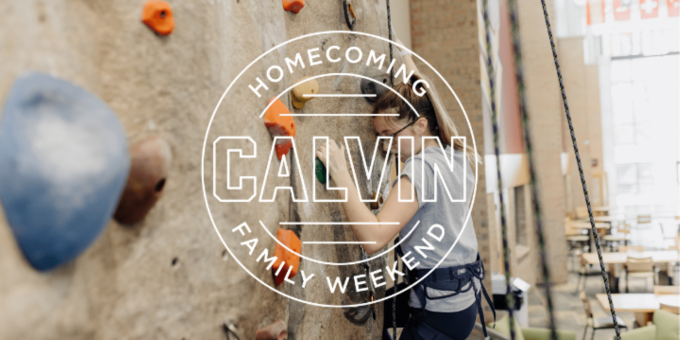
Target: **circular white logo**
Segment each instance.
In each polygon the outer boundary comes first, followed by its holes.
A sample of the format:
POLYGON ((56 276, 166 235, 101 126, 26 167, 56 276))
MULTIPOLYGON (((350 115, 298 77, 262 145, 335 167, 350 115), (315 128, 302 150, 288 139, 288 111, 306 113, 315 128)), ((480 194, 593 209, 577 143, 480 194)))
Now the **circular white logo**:
MULTIPOLYGON (((347 222, 340 204, 348 188, 336 187, 315 155, 316 148, 332 139, 342 141, 346 147, 348 166, 361 200, 377 210, 381 194, 389 190, 391 156, 383 152, 382 143, 391 137, 376 136, 371 119, 377 116, 394 116, 389 113, 372 113, 372 103, 381 92, 392 91, 417 113, 416 109, 390 86, 387 76, 393 72, 395 84, 410 78, 404 65, 389 57, 389 40, 369 33, 342 31, 327 31, 305 35, 285 42, 260 55, 238 74, 222 95, 211 117, 204 140, 202 163, 203 191, 208 212, 216 233, 234 260, 257 281, 278 293, 300 302, 322 307, 360 307, 392 298, 397 294, 375 299, 373 293, 404 276, 403 270, 387 262, 399 244, 410 240, 417 229, 426 230, 431 239, 424 237, 421 249, 436 247, 447 251, 432 270, 441 264, 457 243, 470 217, 471 205, 453 244, 442 244, 446 224, 421 225, 420 221, 412 220, 400 233, 399 243, 368 256, 363 252, 362 244, 373 241, 357 241, 349 227, 355 225, 370 227, 371 223, 347 222)), ((423 73, 432 74, 433 82, 451 91, 466 121, 475 156, 477 151, 470 122, 457 95, 439 72, 414 52, 414 57, 428 68, 423 73)), ((468 191, 472 190, 469 202, 474 202, 479 162, 474 162, 474 186, 438 199, 467 205, 468 191)), ((415 247, 417 251, 405 253, 401 261, 410 269, 414 269, 427 254, 415 247)), ((440 171, 466 171, 466 167, 453 168, 453 152, 451 168, 440 171)), ((424 80, 423 91, 434 85, 424 80)))

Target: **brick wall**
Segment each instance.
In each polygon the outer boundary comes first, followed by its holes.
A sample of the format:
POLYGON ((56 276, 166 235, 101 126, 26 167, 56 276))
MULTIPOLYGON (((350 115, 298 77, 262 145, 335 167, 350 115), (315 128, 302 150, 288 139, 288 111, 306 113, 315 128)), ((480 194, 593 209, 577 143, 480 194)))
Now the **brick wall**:
MULTIPOLYGON (((536 168, 543 223, 552 282, 567 282, 567 258, 563 219, 565 215, 564 189, 561 168, 560 154, 563 148, 563 140, 559 137, 562 133, 562 113, 560 92, 542 9, 540 2, 528 0, 518 0, 521 38, 527 108, 529 116, 529 127, 531 131, 534 163, 536 168)), ((548 13, 554 13, 552 0, 547 0, 548 13)), ((537 274, 537 280, 541 282, 541 277, 537 274)))
MULTIPOLYGON (((578 144, 580 156, 582 160, 582 166, 588 187, 592 193, 592 160, 591 150, 595 145, 599 146, 601 141, 592 140, 590 124, 591 120, 588 100, 590 88, 587 69, 583 57, 583 37, 575 37, 571 38, 563 38, 559 40, 559 59, 574 129, 578 144)), ((570 202, 566 205, 573 211, 577 207, 585 207, 585 202, 578 169, 575 158, 566 118, 563 118, 565 129, 564 137, 565 149, 568 153, 571 163, 568 182, 571 192, 570 202)), ((591 203, 596 204, 595 200, 599 200, 598 196, 591 196, 591 203)), ((595 128, 592 133, 597 136, 595 128)), ((599 118, 599 110, 595 113, 599 118)))
MULTIPOLYGON (((411 24, 411 35, 413 50, 437 69, 456 92, 469 118, 479 154, 484 155, 484 139, 482 107, 482 94, 480 84, 480 68, 477 20, 477 1, 443 0, 439 1, 417 0, 410 0, 411 24)), ((472 215, 479 246, 479 251, 487 269, 491 267, 490 258, 489 227, 485 178, 483 164, 479 166, 478 185, 472 215)), ((442 97, 461 134, 470 138, 471 134, 459 105, 451 92, 438 85, 437 89, 442 97)), ((487 291, 491 291, 490 274, 484 281, 487 291)), ((427 76, 434 77, 424 72, 427 76)), ((484 305, 488 312, 488 307, 484 305)))

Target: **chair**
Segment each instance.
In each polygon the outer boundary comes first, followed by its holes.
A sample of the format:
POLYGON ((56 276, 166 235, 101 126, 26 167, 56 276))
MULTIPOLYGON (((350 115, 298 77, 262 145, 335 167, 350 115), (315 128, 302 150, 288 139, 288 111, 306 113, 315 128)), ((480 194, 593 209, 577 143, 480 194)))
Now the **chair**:
POLYGON ((680 324, 678 315, 664 310, 655 310, 653 317, 653 325, 642 327, 632 330, 621 335, 621 340, 647 340, 660 339, 664 340, 669 339, 680 339, 680 324))
MULTIPOLYGON (((629 277, 646 278, 651 277, 655 285, 657 281, 656 278, 656 269, 652 257, 640 258, 628 257, 624 269, 626 272, 626 292, 629 293, 629 284, 628 286, 629 277)), ((646 279, 646 284, 648 282, 646 279)))
MULTIPOLYGON (((581 291, 580 298, 583 303, 584 309, 586 316, 586 324, 582 338, 585 340, 588 327, 592 328, 591 340, 594 339, 594 335, 596 330, 603 329, 611 329, 615 328, 615 324, 612 321, 612 317, 599 317, 597 318, 593 317, 591 306, 589 300, 587 299, 585 291, 581 291)), ((627 326, 623 319, 617 316, 615 321, 620 329, 627 329, 627 326)))
POLYGON ((623 223, 623 227, 617 227, 617 234, 608 235, 604 235, 602 238, 606 245, 610 245, 610 251, 614 251, 613 245, 616 244, 617 246, 623 243, 626 247, 628 244, 628 237, 630 233, 630 225, 626 223, 623 223))
POLYGON ((637 215, 637 227, 638 227, 642 226, 647 227, 651 226, 652 220, 652 218, 650 214, 640 214, 642 215, 637 215))
MULTIPOLYGON (((665 311, 670 312, 674 314, 680 314, 680 307, 679 307, 676 305, 666 304, 664 303, 660 303, 660 309, 665 311)), ((680 339, 680 337, 677 338, 680 339)))
POLYGON ((642 246, 622 246, 618 248, 619 252, 626 252, 631 251, 642 252, 644 251, 644 247, 642 246))
POLYGON ((564 219, 565 225, 565 231, 566 239, 567 243, 568 255, 570 259, 580 257, 580 254, 586 251, 585 249, 588 245, 590 239, 585 230, 586 234, 584 236, 584 230, 576 228, 572 228, 570 224, 573 220, 568 216, 564 219))
MULTIPOLYGON (((664 227, 662 223, 659 223, 660 230, 663 240, 663 244, 665 245, 667 240, 671 240, 673 243, 673 245, 677 246, 676 239, 676 235, 666 235, 665 230, 664 232, 664 227)), ((678 227, 678 234, 680 234, 680 224, 678 227)))
POLYGON ((653 287, 653 291, 655 295, 680 295, 680 286, 662 286, 656 285, 653 287))
MULTIPOLYGON (((525 339, 530 340, 550 340, 551 338, 550 329, 529 327, 520 327, 515 318, 515 340, 521 340, 525 339)), ((510 335, 509 320, 508 314, 506 314, 495 323, 495 328, 492 328, 494 323, 490 321, 487 325, 487 330, 492 330, 499 333, 505 338, 509 339, 510 335)), ((577 336, 575 332, 562 330, 556 330, 558 340, 576 340, 577 336)), ((488 332, 492 339, 501 338, 490 332, 488 332)))
POLYGON ((588 218, 589 216, 587 206, 576 207, 576 217, 579 218, 588 218))
MULTIPOLYGON (((666 264, 666 272, 669 279, 669 285, 673 285, 674 281, 678 279, 676 276, 679 271, 680 273, 680 262, 670 262, 666 264)), ((672 251, 676 251, 680 252, 680 235, 677 235, 675 245, 667 247, 667 250, 672 251)))
POLYGON ((574 294, 578 293, 581 289, 581 280, 583 285, 582 289, 584 290, 586 289, 587 281, 588 276, 593 275, 601 276, 601 272, 598 266, 598 270, 593 271, 593 265, 586 263, 585 259, 581 256, 580 262, 580 266, 578 272, 578 276, 575 290, 574 294))

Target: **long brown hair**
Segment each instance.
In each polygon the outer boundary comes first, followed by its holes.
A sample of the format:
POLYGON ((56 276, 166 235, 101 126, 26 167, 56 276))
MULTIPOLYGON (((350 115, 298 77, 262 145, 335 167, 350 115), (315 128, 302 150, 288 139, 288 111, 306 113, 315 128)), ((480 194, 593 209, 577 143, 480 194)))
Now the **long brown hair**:
MULTIPOLYGON (((388 91, 379 98, 374 105, 373 113, 395 109, 399 115, 396 120, 405 120, 409 123, 421 118, 427 118, 429 132, 433 135, 439 137, 443 145, 451 145, 451 137, 456 137, 460 136, 453 121, 444 107, 442 102, 430 81, 420 75, 413 74, 407 83, 400 83, 393 87, 394 91, 388 91), (418 113, 419 118, 414 112, 408 104, 409 102, 418 113), (395 92, 399 93, 405 100, 399 97, 395 92), (428 83, 427 87, 423 86, 423 82, 428 83), (417 89, 413 88, 413 84, 417 84, 417 89), (426 92, 420 96, 415 92, 421 93, 426 92)), ((452 146, 455 150, 462 151, 466 148, 467 154, 467 158, 471 165, 475 163, 475 157, 481 164, 481 161, 472 148, 464 143, 461 139, 454 139, 454 143, 452 146)))

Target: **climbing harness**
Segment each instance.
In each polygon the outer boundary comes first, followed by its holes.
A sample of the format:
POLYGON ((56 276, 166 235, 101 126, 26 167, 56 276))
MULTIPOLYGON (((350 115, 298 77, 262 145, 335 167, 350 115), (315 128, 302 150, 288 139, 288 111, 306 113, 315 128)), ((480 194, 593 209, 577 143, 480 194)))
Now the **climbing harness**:
MULTIPOLYGON (((427 275, 432 269, 416 269, 409 272, 409 282, 415 282, 424 276, 424 279, 413 289, 422 307, 422 314, 425 318, 427 314, 426 307, 427 300, 436 300, 450 297, 473 290, 485 338, 488 338, 485 323, 484 314, 481 302, 482 294, 491 308, 494 316, 494 323, 496 318, 495 308, 492 301, 485 288, 481 283, 485 277, 485 271, 482 259, 478 252, 476 261, 472 263, 444 268, 437 268, 427 275), (429 296, 427 288, 451 292, 450 294, 436 297, 429 296), (479 292, 474 280, 476 277, 480 282, 479 292)), ((410 319, 414 327, 417 326, 418 331, 423 338, 430 339, 438 339, 445 340, 450 338, 424 323, 418 324, 415 317, 410 319)))
MULTIPOLYGON (((487 0, 483 0, 482 6, 485 25, 485 33, 487 61, 486 69, 490 87, 489 95, 490 99, 492 115, 492 121, 494 140, 494 151, 496 160, 497 184, 499 199, 502 239, 506 292, 506 300, 508 306, 510 338, 515 340, 515 325, 513 311, 514 305, 514 299, 511 288, 509 261, 509 253, 507 235, 507 229, 503 196, 503 189, 500 168, 500 161, 496 103, 495 105, 494 68, 492 62, 492 52, 489 33, 489 25, 487 5, 487 0)), ((482 326, 485 326, 483 316, 481 319, 482 326)), ((486 329, 484 329, 484 334, 486 338, 486 329)))
POLYGON ((561 92, 563 103, 568 124, 578 167, 580 178, 588 212, 593 236, 596 245, 599 262, 611 313, 616 335, 616 339, 620 340, 620 332, 611 295, 611 290, 604 266, 598 234, 596 229, 585 179, 572 122, 565 90, 559 64, 548 14, 547 12, 545 0, 541 0, 542 7, 556 70, 561 92))

